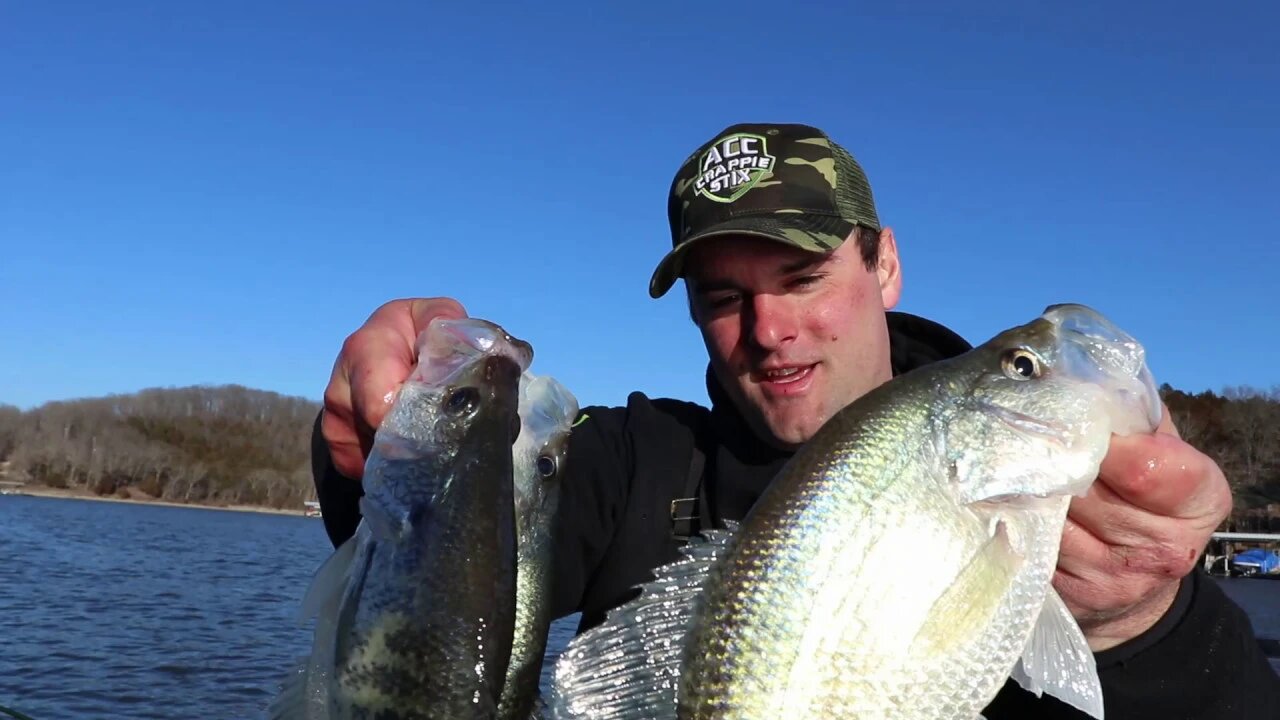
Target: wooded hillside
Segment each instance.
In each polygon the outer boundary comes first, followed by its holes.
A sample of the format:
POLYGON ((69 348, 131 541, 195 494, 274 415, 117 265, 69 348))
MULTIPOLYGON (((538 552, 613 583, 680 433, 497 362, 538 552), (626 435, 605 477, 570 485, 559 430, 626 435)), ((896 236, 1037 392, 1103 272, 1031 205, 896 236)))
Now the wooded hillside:
POLYGON ((1213 458, 1221 467, 1233 489, 1236 510, 1221 529, 1239 531, 1263 531, 1280 532, 1280 385, 1268 391, 1245 386, 1226 388, 1220 393, 1208 391, 1191 395, 1164 385, 1161 393, 1183 438, 1213 458))
POLYGON ((302 509, 304 500, 313 498, 309 454, 311 426, 320 407, 317 402, 236 386, 149 389, 135 394, 49 403, 23 413, 13 406, 0 406, 0 461, 7 461, 6 479, 69 489, 83 488, 100 495, 144 493, 153 498, 179 502, 250 505, 302 509))

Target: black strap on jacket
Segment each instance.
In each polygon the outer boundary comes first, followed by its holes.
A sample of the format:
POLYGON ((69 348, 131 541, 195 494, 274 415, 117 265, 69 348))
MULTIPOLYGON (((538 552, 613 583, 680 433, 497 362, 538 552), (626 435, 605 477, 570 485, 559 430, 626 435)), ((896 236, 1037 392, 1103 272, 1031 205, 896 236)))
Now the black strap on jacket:
POLYGON ((686 541, 701 530, 701 515, 707 511, 705 484, 702 479, 705 462, 705 455, 695 442, 682 496, 670 502, 670 516, 672 523, 672 537, 682 541, 686 541))

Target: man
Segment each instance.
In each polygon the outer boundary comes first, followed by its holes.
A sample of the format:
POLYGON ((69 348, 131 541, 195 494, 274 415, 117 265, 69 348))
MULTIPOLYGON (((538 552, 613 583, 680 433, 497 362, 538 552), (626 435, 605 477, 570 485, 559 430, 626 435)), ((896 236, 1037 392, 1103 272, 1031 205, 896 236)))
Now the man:
MULTIPOLYGON (((651 277, 650 294, 658 298, 683 276, 692 317, 702 333, 710 360, 706 380, 712 408, 633 393, 623 407, 589 407, 572 435, 557 548, 556 616, 582 611, 581 630, 599 623, 607 611, 631 598, 653 568, 676 558, 676 548, 696 530, 743 517, 777 470, 837 410, 893 376, 970 348, 960 337, 931 321, 893 311, 903 280, 894 233, 879 222, 867 178, 852 156, 815 127, 780 124, 742 124, 725 129, 688 156, 672 184, 668 210, 673 247, 651 277)), ((1280 683, 1263 658, 1246 618, 1195 565, 1199 552, 1230 507, 1230 489, 1211 459, 1181 441, 1167 414, 1159 430, 1151 436, 1115 438, 1089 497, 1074 500, 1054 584, 1084 630, 1100 666, 1109 718, 1280 718, 1280 683)), ((373 431, 386 410, 385 397, 409 373, 416 334, 433 316, 464 316, 464 309, 452 299, 389 302, 348 338, 334 368, 314 440, 316 482, 327 528, 335 545, 350 535, 358 521, 359 480, 373 431)), ((1037 699, 1009 682, 985 717, 1078 717, 1077 712, 1052 698, 1037 699)))

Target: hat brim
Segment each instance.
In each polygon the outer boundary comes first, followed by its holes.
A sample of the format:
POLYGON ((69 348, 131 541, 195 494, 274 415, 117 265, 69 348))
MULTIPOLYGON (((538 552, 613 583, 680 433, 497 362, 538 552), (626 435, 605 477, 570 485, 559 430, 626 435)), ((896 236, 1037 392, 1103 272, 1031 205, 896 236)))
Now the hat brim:
POLYGON ((648 291, 653 299, 663 296, 683 274, 685 255, 694 244, 707 239, 734 235, 761 238, 781 242, 812 252, 821 253, 837 249, 849 236, 855 227, 854 223, 839 217, 796 213, 780 213, 762 216, 758 215, 730 219, 690 235, 663 257, 651 277, 648 291))

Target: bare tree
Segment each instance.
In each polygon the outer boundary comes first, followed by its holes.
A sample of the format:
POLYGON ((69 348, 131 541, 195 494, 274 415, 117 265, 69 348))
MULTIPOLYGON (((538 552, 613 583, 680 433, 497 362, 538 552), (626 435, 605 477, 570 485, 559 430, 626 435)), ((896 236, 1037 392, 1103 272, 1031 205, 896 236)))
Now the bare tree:
POLYGON ((10 470, 35 483, 89 490, 98 494, 128 493, 132 487, 150 496, 185 502, 267 504, 302 507, 292 474, 297 467, 306 467, 311 425, 319 408, 316 402, 237 386, 146 389, 138 393, 47 404, 25 413, 0 405, 0 459, 8 459, 10 470))
POLYGON ((1280 405, 1268 398, 1266 394, 1249 387, 1230 387, 1222 393, 1228 401, 1223 410, 1223 430, 1229 438, 1229 448, 1223 458, 1223 467, 1237 489, 1254 488, 1273 478, 1280 454, 1280 405))

